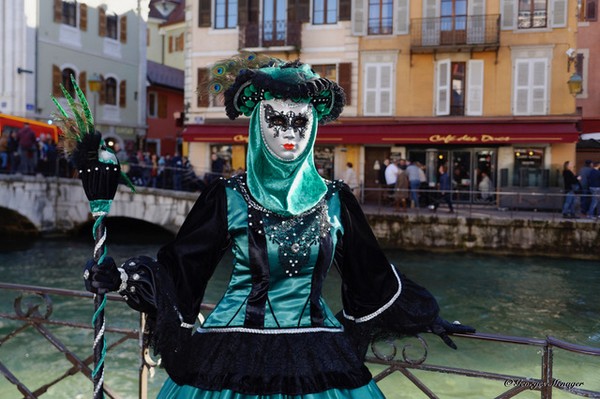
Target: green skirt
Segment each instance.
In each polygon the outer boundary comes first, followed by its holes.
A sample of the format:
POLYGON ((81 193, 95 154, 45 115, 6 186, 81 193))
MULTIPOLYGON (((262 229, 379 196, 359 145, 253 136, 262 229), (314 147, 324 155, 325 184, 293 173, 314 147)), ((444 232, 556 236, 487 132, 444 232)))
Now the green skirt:
POLYGON ((234 392, 230 390, 214 391, 208 391, 189 386, 179 386, 168 377, 159 394, 157 399, 385 399, 385 397, 373 380, 368 385, 353 389, 331 389, 323 392, 301 395, 293 395, 277 394, 265 395, 243 394, 234 392))

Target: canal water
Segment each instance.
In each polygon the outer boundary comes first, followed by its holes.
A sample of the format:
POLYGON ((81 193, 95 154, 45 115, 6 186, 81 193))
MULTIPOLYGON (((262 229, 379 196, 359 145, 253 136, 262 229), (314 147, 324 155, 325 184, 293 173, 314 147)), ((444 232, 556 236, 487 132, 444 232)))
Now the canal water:
MULTIPOLYGON (((551 336, 576 344, 600 348, 600 268, 597 262, 563 259, 455 254, 408 253, 390 250, 386 255, 407 275, 428 288, 438 299, 443 317, 451 321, 457 320, 476 327, 479 332, 536 338, 551 336)), ((91 253, 91 242, 71 240, 39 240, 28 248, 0 253, 0 281, 77 290, 82 290, 81 274, 83 266, 91 253)), ((429 346, 426 364, 454 366, 525 377, 539 378, 541 374, 541 350, 536 347, 510 345, 455 338, 459 351, 448 349, 435 335, 423 334, 429 346)), ((64 357, 34 331, 30 330, 0 345, 0 361, 31 388, 37 388, 64 373, 71 366, 64 357)), ((415 371, 415 375, 442 398, 478 399, 494 397, 513 386, 511 381, 483 381, 478 379, 415 371)), ((131 342, 108 354, 106 362, 106 384, 125 398, 137 398, 137 343, 131 342)), ((555 355, 554 377, 563 382, 582 383, 581 388, 600 391, 600 359, 556 350, 555 355)), ((93 309, 90 299, 67 300, 55 297, 51 319, 77 321, 90 324, 93 309)), ((44 398, 91 398, 92 383, 80 375, 75 375, 49 389, 44 398)), ((64 327, 49 326, 50 331, 60 339, 82 360, 91 354, 92 331, 71 331, 64 327)), ((425 397, 401 374, 397 373, 379 383, 389 399, 425 397)), ((136 328, 138 320, 135 313, 122 304, 109 302, 106 312, 107 321, 110 326, 136 328)), ((230 272, 231 258, 226 256, 209 285, 205 302, 215 303, 224 291, 230 272)), ((138 254, 155 255, 159 244, 122 244, 110 243, 108 252, 119 261, 138 254)), ((332 309, 337 310, 342 305, 339 296, 340 278, 333 270, 326 282, 325 296, 332 309)), ((0 398, 6 399, 23 397, 6 379, 0 377, 0 398)), ((159 368, 149 382, 151 397, 155 397, 165 377, 165 371, 159 368)), ((11 313, 14 293, 0 291, 0 313, 11 313)), ((17 326, 15 322, 0 319, 0 340, 17 326)), ((540 398, 539 393, 526 391, 517 398, 540 398)), ((417 358, 422 354, 414 344, 408 355, 417 358)), ((570 398, 574 397, 555 390, 553 398, 570 398)), ((114 334, 107 334, 109 344, 119 338, 114 334)), ((382 369, 371 367, 374 374, 382 369)), ((409 339, 401 342, 416 344, 409 339)))

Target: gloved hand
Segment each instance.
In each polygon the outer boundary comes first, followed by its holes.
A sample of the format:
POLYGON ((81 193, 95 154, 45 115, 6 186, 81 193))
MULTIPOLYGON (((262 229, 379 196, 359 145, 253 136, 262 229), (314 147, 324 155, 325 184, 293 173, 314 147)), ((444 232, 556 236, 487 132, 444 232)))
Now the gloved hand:
POLYGON ((450 323, 438 316, 431 325, 430 328, 431 332, 439 336, 444 342, 447 345, 453 349, 457 350, 457 347, 453 341, 449 338, 448 334, 459 333, 475 333, 475 329, 469 326, 460 324, 459 322, 450 323))
POLYGON ((101 264, 97 264, 95 260, 91 259, 85 265, 83 276, 86 290, 96 294, 104 294, 111 291, 117 291, 121 284, 121 275, 112 257, 105 257, 101 264))

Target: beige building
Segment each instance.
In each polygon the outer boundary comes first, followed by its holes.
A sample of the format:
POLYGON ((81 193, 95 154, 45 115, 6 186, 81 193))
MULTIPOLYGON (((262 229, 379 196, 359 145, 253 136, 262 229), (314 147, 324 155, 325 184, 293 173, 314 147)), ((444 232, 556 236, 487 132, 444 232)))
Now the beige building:
POLYGON ((299 59, 313 65, 316 71, 338 81, 346 91, 349 103, 338 122, 321 127, 317 141, 316 162, 325 177, 341 177, 346 161, 352 161, 365 187, 378 187, 377 176, 385 157, 411 158, 426 165, 431 187, 437 182, 437 165, 445 164, 452 170, 459 201, 477 201, 477 189, 482 171, 491 176, 495 188, 503 190, 558 190, 560 166, 564 160, 574 159, 578 130, 574 96, 569 93, 568 49, 577 47, 577 0, 555 0, 535 2, 523 0, 420 0, 341 0, 336 2, 297 0, 292 4, 283 0, 236 2, 203 0, 189 5, 186 13, 191 39, 186 43, 189 57, 186 67, 186 102, 190 104, 190 118, 183 138, 189 143, 192 158, 208 167, 210 154, 215 152, 228 159, 234 169, 244 165, 246 121, 225 121, 223 106, 198 96, 195 89, 215 62, 243 51, 267 53, 285 59, 299 59))

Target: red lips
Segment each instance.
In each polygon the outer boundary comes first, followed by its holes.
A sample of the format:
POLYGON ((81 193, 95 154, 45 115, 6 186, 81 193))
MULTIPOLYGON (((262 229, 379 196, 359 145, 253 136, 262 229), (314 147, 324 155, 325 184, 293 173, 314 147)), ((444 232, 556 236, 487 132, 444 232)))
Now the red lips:
POLYGON ((287 143, 285 144, 283 144, 283 148, 288 151, 293 150, 295 148, 295 144, 287 143))

